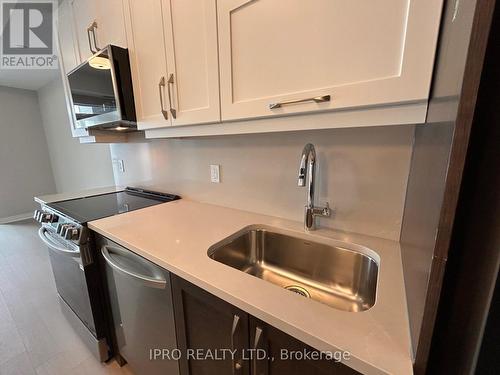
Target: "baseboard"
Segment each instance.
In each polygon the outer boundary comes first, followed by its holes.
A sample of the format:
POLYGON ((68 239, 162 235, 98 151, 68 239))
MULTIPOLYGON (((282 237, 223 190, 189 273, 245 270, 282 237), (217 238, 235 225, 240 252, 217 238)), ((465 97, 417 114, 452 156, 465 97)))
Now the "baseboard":
POLYGON ((0 225, 3 224, 7 224, 11 223, 25 220, 29 219, 33 217, 33 213, 31 212, 27 213, 26 213, 8 217, 2 218, 0 218, 0 225))

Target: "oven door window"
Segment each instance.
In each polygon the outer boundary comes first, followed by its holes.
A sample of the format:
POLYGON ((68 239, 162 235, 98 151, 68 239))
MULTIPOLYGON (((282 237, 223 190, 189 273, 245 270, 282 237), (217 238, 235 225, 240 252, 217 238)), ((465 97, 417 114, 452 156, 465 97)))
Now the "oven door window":
POLYGON ((96 335, 96 330, 91 307, 90 300, 84 268, 80 256, 73 256, 68 252, 73 251, 64 243, 55 238, 49 231, 42 231, 42 234, 45 238, 45 243, 49 250, 49 256, 54 276, 56 287, 59 295, 94 335, 96 335), (60 250, 66 249, 68 253, 60 250))

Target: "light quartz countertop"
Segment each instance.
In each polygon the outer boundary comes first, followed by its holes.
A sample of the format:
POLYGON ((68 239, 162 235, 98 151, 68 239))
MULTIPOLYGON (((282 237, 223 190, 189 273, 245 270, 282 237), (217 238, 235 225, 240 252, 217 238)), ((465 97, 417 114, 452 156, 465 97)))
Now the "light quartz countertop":
MULTIPOLYGON (((90 222, 88 226, 93 230, 256 317, 319 350, 328 351, 349 351, 350 359, 342 363, 364 374, 389 374, 404 375, 413 373, 412 365, 409 327, 399 242, 365 236, 319 229, 310 234, 304 234, 302 223, 183 199, 90 222), (379 270, 376 303, 371 309, 363 312, 345 312, 302 297, 274 285, 213 260, 207 256, 207 250, 213 245, 246 227, 254 224, 272 227, 287 231, 293 235, 324 243, 333 243, 340 240, 355 243, 371 249, 379 256, 379 270)), ((373 256, 367 248, 367 254, 373 256)))
POLYGON ((37 203, 44 204, 66 200, 74 199, 98 195, 120 191, 124 190, 124 187, 116 186, 108 186, 110 187, 105 187, 90 189, 74 192, 63 193, 46 195, 34 197, 34 199, 37 203))

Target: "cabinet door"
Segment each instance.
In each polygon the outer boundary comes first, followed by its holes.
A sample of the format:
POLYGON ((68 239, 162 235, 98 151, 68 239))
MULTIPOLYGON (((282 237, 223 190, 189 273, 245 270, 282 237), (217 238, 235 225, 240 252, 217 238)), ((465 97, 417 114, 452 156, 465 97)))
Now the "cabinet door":
POLYGON ((171 98, 172 125, 180 125, 213 122, 220 121, 218 65, 216 0, 168 0, 169 6, 164 9, 165 33, 167 44, 168 74, 170 79, 169 94, 171 98))
POLYGON ((68 122, 71 128, 72 137, 83 137, 89 135, 88 130, 75 127, 73 106, 67 77, 67 73, 80 64, 80 57, 77 38, 75 31, 75 27, 73 9, 73 2, 68 0, 61 3, 58 9, 58 20, 57 24, 58 34, 58 46, 60 61, 61 62, 60 71, 68 117, 68 122))
POLYGON ((61 69, 63 69, 65 73, 70 71, 80 63, 80 59, 77 40, 75 35, 74 22, 72 7, 69 1, 65 1, 58 7, 58 21, 57 25, 58 29, 59 51, 59 56, 62 63, 61 69))
POLYGON ((243 350, 248 347, 248 315, 244 312, 180 278, 172 275, 173 296, 178 346, 183 354, 180 364, 181 375, 249 375, 249 366, 248 361, 242 359, 243 350), (231 349, 236 351, 234 361, 230 356, 226 356, 224 360, 194 359, 188 359, 186 355, 188 349, 202 349, 206 354, 209 349, 213 354, 218 350, 231 349))
POLYGON ((264 375, 332 375, 354 375, 359 373, 340 363, 336 362, 333 359, 319 358, 320 352, 310 347, 298 340, 273 327, 266 324, 253 317, 250 317, 250 336, 251 348, 257 351, 264 351, 268 354, 265 359, 258 359, 263 357, 263 355, 255 356, 251 365, 253 374, 264 375), (302 353, 317 353, 317 359, 306 359, 299 357, 302 353))
POLYGON ((296 113, 419 101, 426 101, 428 97, 442 4, 442 0, 428 1, 392 0, 356 1, 334 0, 218 0, 219 49, 222 120, 290 114, 296 113), (288 100, 298 102, 285 104, 288 100))
POLYGON ((163 0, 126 0, 125 18, 127 33, 127 39, 131 64, 138 128, 145 129, 168 126, 172 123, 168 112, 167 71, 162 11, 163 7, 163 0))
POLYGON ((96 21, 97 25, 96 36, 99 48, 101 48, 109 44, 116 45, 123 48, 127 48, 127 42, 125 29, 124 12, 123 0, 102 0, 97 2, 97 10, 96 21))
POLYGON ((89 58, 93 53, 91 47, 87 30, 90 25, 95 21, 97 12, 96 4, 96 0, 72 0, 76 34, 79 48, 80 60, 83 61, 89 58))

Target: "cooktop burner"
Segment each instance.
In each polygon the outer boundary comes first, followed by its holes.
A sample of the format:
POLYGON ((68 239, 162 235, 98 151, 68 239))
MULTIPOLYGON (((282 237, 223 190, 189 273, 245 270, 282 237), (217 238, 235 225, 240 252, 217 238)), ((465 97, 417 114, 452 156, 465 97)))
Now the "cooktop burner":
POLYGON ((82 224, 86 222, 151 206, 162 203, 180 199, 177 195, 162 193, 135 188, 128 187, 123 191, 115 192, 92 196, 62 201, 47 204, 47 206, 82 224))

